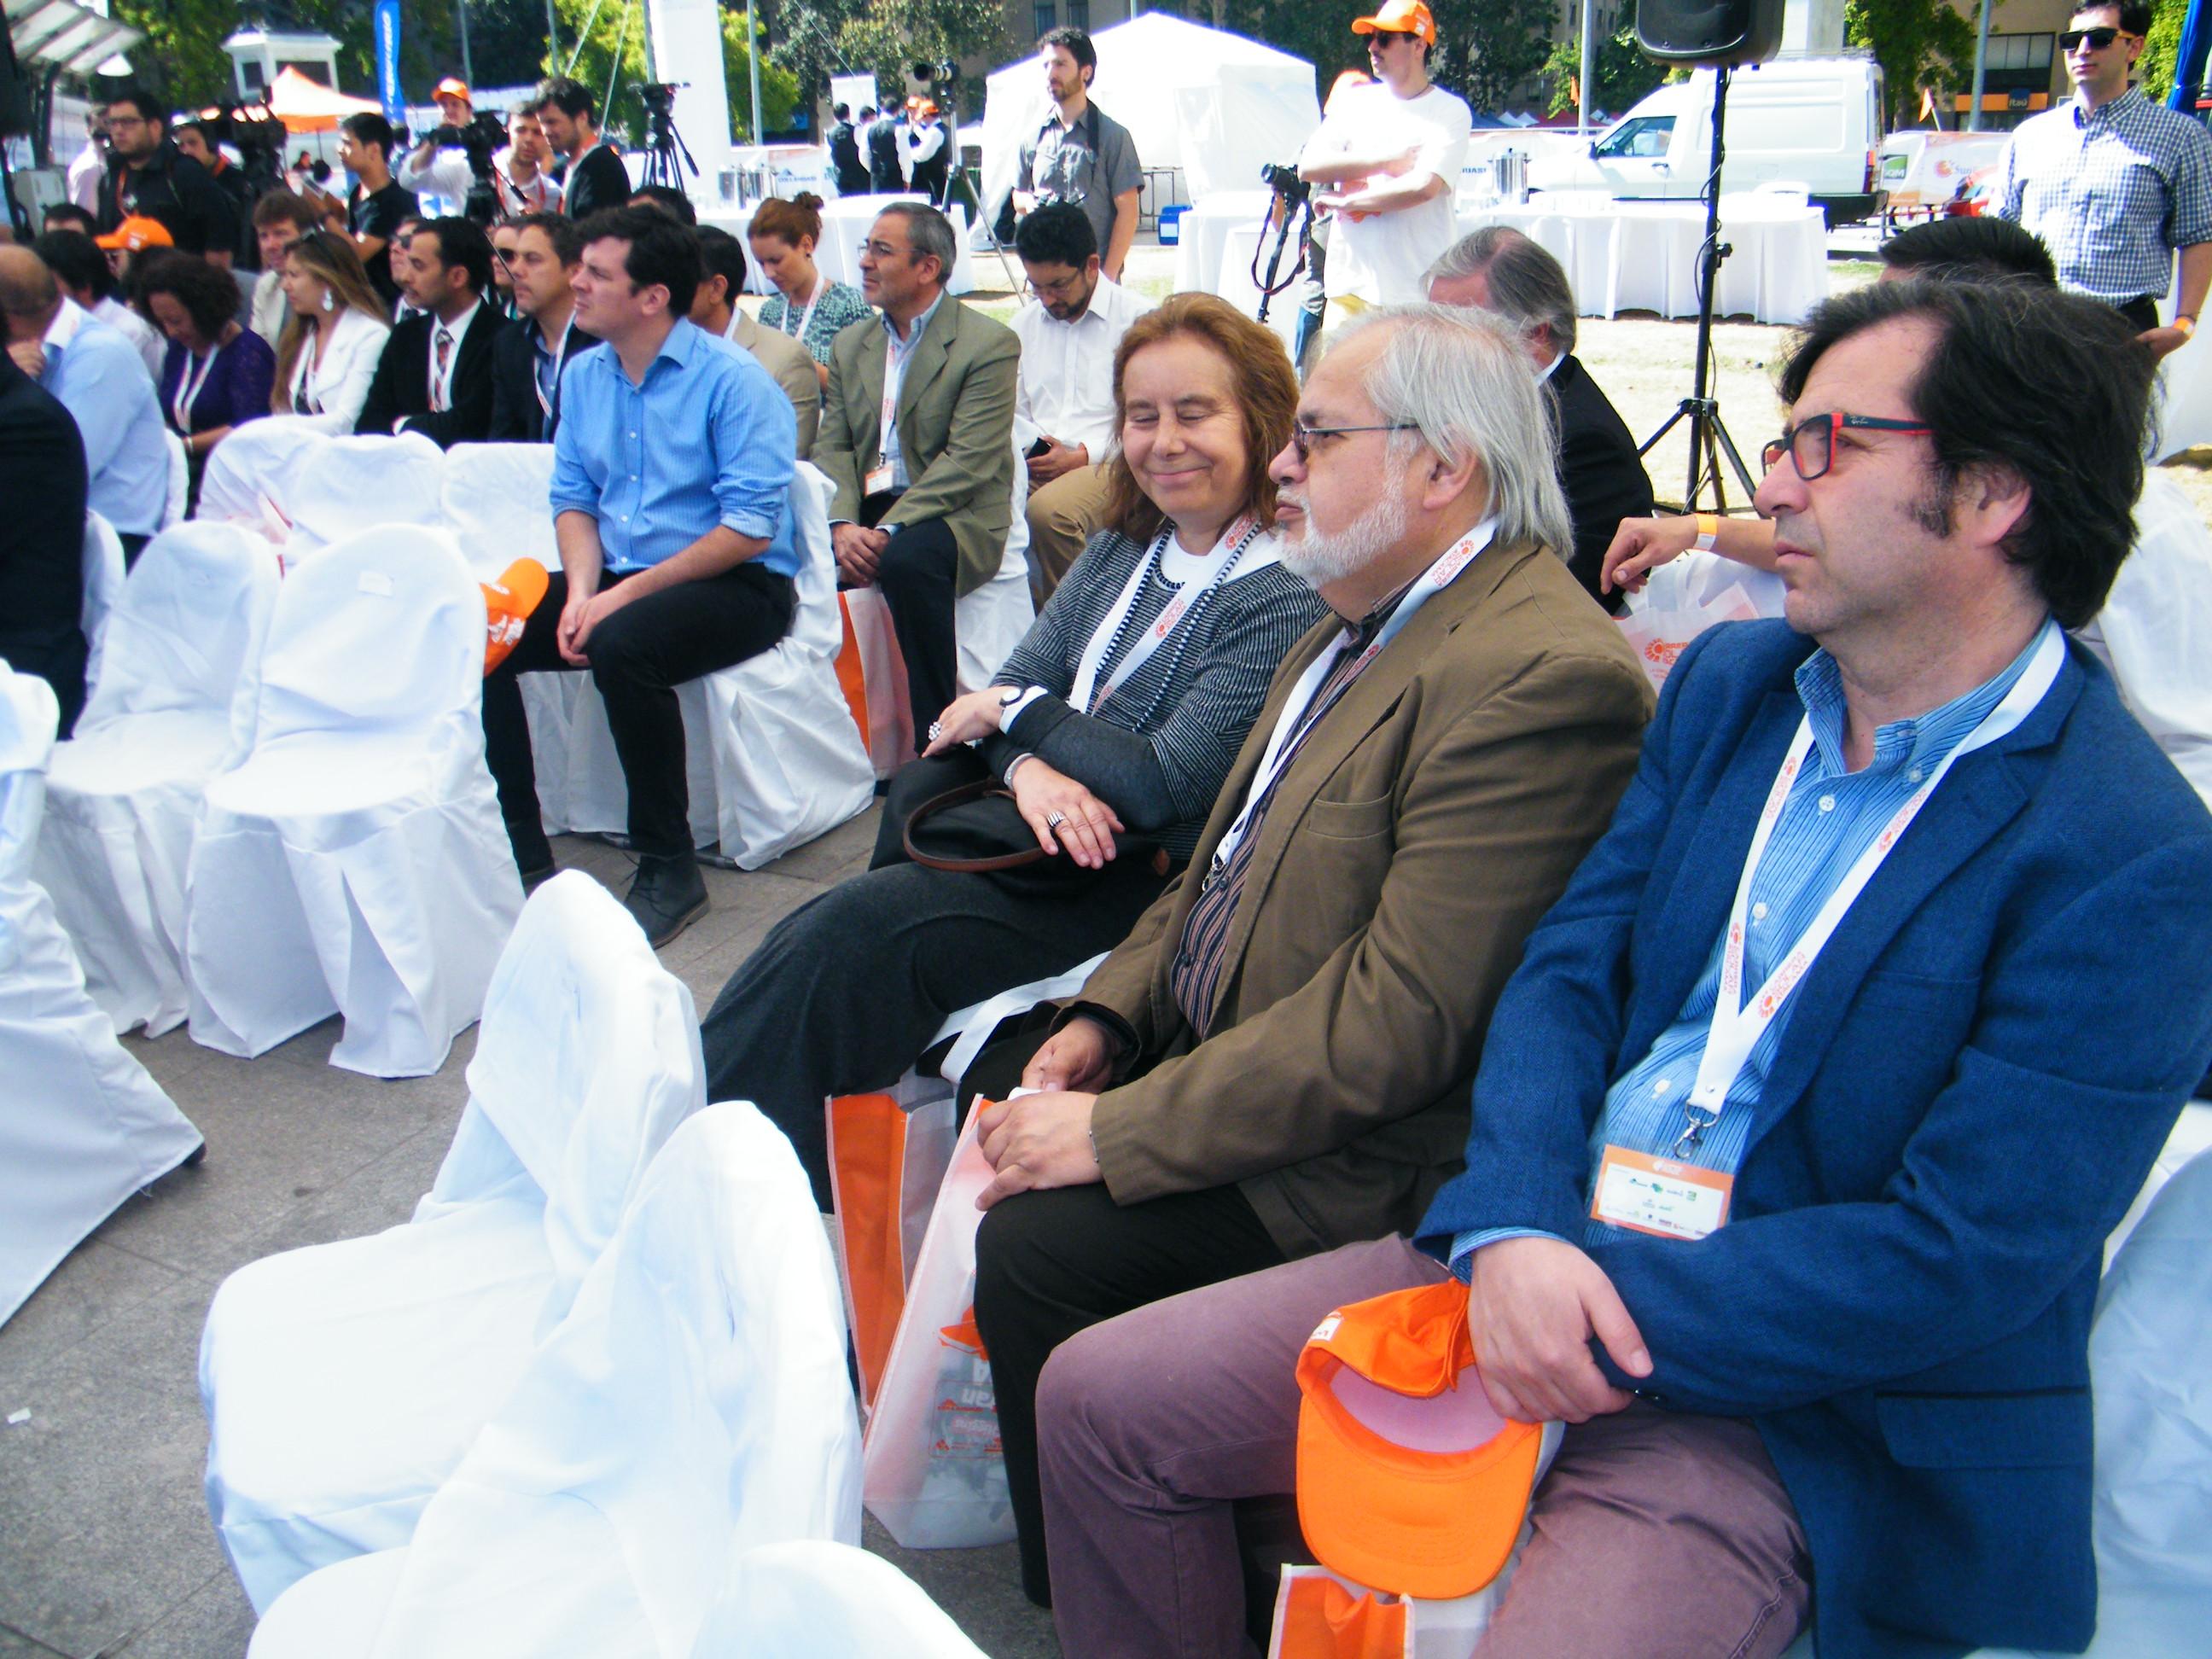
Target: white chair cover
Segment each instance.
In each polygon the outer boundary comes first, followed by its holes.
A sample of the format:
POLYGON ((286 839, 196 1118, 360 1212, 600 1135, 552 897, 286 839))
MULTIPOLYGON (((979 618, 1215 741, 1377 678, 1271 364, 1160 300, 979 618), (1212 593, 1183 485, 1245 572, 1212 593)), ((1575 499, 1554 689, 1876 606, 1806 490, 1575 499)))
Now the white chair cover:
POLYGON ((285 580, 277 597, 256 687, 252 753, 210 782, 189 860, 185 951, 193 1039, 250 1058, 337 1012, 347 1023, 331 1063, 380 1076, 426 1075, 441 1066, 453 1036, 476 1018, 496 956, 520 912, 522 893, 484 760, 479 709, 486 625, 483 594, 444 532, 386 524, 317 554, 285 580))
POLYGON ((248 1596, 264 1610, 287 1585, 322 1565, 406 1543, 424 1506, 521 1376, 541 1337, 562 1318, 617 1227, 656 1151, 705 1100, 695 1006, 685 986, 662 969, 634 921, 597 882, 570 871, 544 884, 526 908, 490 985, 469 1078, 471 1097, 435 1184, 409 1223, 374 1236, 273 1255, 234 1273, 215 1297, 202 1342, 199 1381, 211 1431, 205 1486, 214 1522, 248 1596))
POLYGON ((185 520, 190 494, 190 465, 188 453, 183 440, 174 432, 165 430, 167 461, 166 500, 158 528, 165 529, 185 520))
MULTIPOLYGON (((429 1504, 397 1565, 307 1578, 274 1607, 251 1649, 258 1659, 323 1658, 362 1629, 375 1632, 365 1651, 379 1659, 471 1659, 494 1652, 551 1659, 684 1659, 734 1555, 751 1547, 799 1538, 859 1541, 859 1437, 831 1255, 807 1183, 787 1139, 747 1102, 714 1105, 678 1127, 654 1161, 616 1237, 511 1395, 429 1504)), ((899 1652, 830 1646, 817 1652, 899 1652)))
POLYGON ((409 432, 397 436, 356 435, 326 440, 327 447, 314 454, 313 465, 295 467, 289 480, 293 540, 301 551, 341 543, 369 526, 395 524, 435 526, 441 521, 444 453, 428 437, 409 432))
POLYGON ((156 1036, 183 1022, 188 1008, 183 968, 185 873, 195 818, 208 780, 245 754, 252 733, 233 726, 251 716, 252 678, 280 582, 274 549, 264 538, 239 525, 191 521, 158 534, 146 547, 124 588, 110 626, 111 659, 70 741, 57 747, 48 772, 48 805, 34 871, 74 942, 89 993, 121 1032, 140 1024, 156 1036))
MULTIPOLYGON (((714 846, 744 869, 756 869, 860 813, 872 799, 873 774, 836 678, 835 664, 842 638, 827 516, 829 483, 811 464, 801 462, 790 495, 800 565, 794 617, 787 635, 771 650, 678 688, 686 729, 691 819, 696 846, 714 846)), ((523 677, 543 812, 548 830, 621 831, 627 829, 627 793, 600 699, 586 673, 523 677)))
MULTIPOLYGON (((957 687, 963 694, 985 687, 1033 624, 1036 614, 1026 554, 1030 538, 1026 518, 1028 481, 1025 452, 1041 434, 1034 423, 1017 416, 1012 440, 1015 455, 1009 535, 999 573, 988 582, 956 600, 957 687)), ((930 711, 931 720, 940 711, 930 711)))
POLYGON ((983 1659, 983 1653, 923 1590, 888 1560, 842 1543, 817 1540, 759 1546, 738 1558, 690 1651, 690 1659, 815 1659, 826 1655, 899 1656, 901 1659, 983 1659))
POLYGON ((552 572, 562 568, 549 501, 553 462, 552 445, 545 443, 459 444, 446 453, 442 481, 442 518, 480 580, 495 580, 517 557, 533 557, 552 572))
POLYGON ((316 416, 271 416, 236 428, 209 457, 194 514, 195 518, 243 523, 283 542, 288 536, 292 518, 292 494, 297 475, 310 469, 332 440, 315 427, 316 416))
POLYGON ((120 538, 107 520, 95 511, 88 510, 82 542, 82 590, 80 625, 87 645, 85 682, 88 696, 96 686, 104 664, 108 623, 122 593, 126 577, 126 567, 120 538))
POLYGON ((86 996, 76 957, 44 892, 27 874, 43 806, 44 770, 57 726, 58 704, 46 682, 0 665, 0 1323, 9 1318, 63 1258, 132 1193, 192 1155, 202 1139, 137 1061, 120 1048, 106 1017, 86 996))

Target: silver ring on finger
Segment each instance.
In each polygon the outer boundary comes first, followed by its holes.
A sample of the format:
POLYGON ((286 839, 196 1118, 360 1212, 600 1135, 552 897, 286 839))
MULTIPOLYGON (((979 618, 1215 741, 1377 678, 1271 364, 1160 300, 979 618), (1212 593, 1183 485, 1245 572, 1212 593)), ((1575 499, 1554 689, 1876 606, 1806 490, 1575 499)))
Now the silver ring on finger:
POLYGON ((1066 813, 1055 810, 1048 813, 1047 826, 1048 830, 1056 830, 1066 821, 1066 813))
POLYGON ((933 742, 939 738, 942 734, 943 728, 941 721, 933 721, 927 729, 927 737, 928 741, 933 742))

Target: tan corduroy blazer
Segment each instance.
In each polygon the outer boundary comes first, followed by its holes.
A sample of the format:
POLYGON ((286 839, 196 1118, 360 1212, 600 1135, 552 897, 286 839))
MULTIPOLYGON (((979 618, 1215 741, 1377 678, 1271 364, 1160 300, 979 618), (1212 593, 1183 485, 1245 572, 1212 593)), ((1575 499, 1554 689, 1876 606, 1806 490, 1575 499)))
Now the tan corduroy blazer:
MULTIPOLYGON (((956 592, 965 594, 994 577, 1000 567, 1011 521, 1013 458, 1012 434, 1019 347, 1013 331, 945 295, 904 369, 896 421, 910 482, 892 517, 902 525, 937 519, 950 525, 958 551, 956 592)), ((880 316, 875 313, 842 330, 832 342, 830 380, 812 459, 836 486, 831 520, 858 520, 866 476, 880 457, 879 417, 889 341, 880 316)))
POLYGON ((1229 937, 1212 1036, 1199 1045, 1171 994, 1170 969, 1214 847, 1242 807, 1277 718, 1301 673, 1340 631, 1332 617, 1305 635, 1280 667, 1187 869, 1089 981, 1070 1013, 1090 1003, 1119 1018, 1139 1043, 1121 1082, 1099 1097, 1092 1126, 1106 1186, 1119 1204, 1237 1182, 1284 1252, 1294 1256, 1412 1228, 1436 1188, 1461 1166, 1472 1084, 1489 1014, 1539 920, 1607 824, 1633 772, 1653 696, 1622 635, 1553 552, 1525 543, 1488 549, 1418 613, 1329 712, 1292 763, 1263 822, 1229 937))

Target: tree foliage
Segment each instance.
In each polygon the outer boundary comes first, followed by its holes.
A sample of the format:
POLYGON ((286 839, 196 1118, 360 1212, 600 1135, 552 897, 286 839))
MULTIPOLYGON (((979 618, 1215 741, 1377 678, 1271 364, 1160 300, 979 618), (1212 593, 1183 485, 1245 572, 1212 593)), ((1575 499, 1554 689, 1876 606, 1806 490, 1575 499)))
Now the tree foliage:
POLYGON ((2181 30, 2188 9, 2188 0, 2155 0, 2153 20, 2145 49, 2137 64, 2141 88, 2146 98, 2163 105, 2172 88, 2181 30))
MULTIPOLYGON (((1669 77, 1670 67, 1640 51, 1632 21, 1613 34, 1598 40, 1594 119, 1617 118, 1669 77)), ((1543 70, 1553 86, 1547 112, 1554 114, 1576 108, 1580 96, 1582 57, 1579 37, 1555 44, 1543 70)))
MULTIPOLYGON (((903 96, 913 66, 953 62, 979 54, 993 64, 1019 52, 1029 42, 1009 39, 999 0, 785 0, 777 9, 775 37, 769 59, 792 72, 795 85, 819 90, 830 73, 873 73, 881 99, 895 102, 903 96)), ((980 84, 957 89, 963 118, 980 118, 983 94, 980 84)))
POLYGON ((1976 30, 1974 25, 1945 0, 1845 0, 1844 16, 1847 43, 1870 48, 1885 70, 1885 127, 1893 128, 1920 110, 1922 88, 1932 88, 1942 92, 1971 89, 1976 30))
POLYGON ((1475 111, 1497 112, 1515 101, 1522 86, 1542 71, 1551 48, 1550 33, 1556 9, 1551 0, 1435 0, 1431 6, 1438 33, 1437 49, 1431 54, 1431 76, 1465 98, 1475 111))
MULTIPOLYGON (((591 0, 557 0, 563 46, 563 68, 574 53, 573 73, 602 103, 601 123, 629 144, 642 145, 646 137, 646 112, 630 87, 647 80, 644 46, 645 13, 640 0, 605 0, 594 15, 591 0), (578 53, 577 42, 588 21, 590 27, 578 53), (611 70, 614 96, 606 100, 611 70)), ((742 5, 721 13, 726 86, 732 131, 744 143, 750 127, 750 64, 742 5)), ((761 77, 763 122, 769 132, 786 128, 799 100, 798 84, 792 72, 763 53, 761 77)), ((681 64, 658 64, 661 81, 681 82, 688 78, 681 64)))

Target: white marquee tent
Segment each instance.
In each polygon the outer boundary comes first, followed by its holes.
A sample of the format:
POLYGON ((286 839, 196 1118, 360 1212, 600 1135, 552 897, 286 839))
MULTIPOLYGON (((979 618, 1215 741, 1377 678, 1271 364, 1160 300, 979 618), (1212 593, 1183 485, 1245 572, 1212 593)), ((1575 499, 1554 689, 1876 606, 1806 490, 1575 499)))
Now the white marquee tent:
MULTIPOLYGON (((1191 23, 1164 13, 1149 12, 1093 35, 1099 65, 1091 90, 1100 108, 1128 128, 1144 167, 1182 168, 1186 198, 1194 202, 1218 191, 1261 189, 1260 169, 1264 163, 1292 164, 1320 118, 1314 67, 1305 60, 1244 37, 1191 23)), ((994 209, 1014 185, 1019 146, 1044 121, 1050 105, 1034 54, 993 72, 988 78, 981 137, 984 200, 994 209)))

